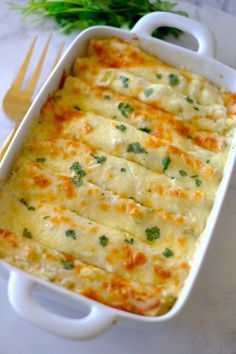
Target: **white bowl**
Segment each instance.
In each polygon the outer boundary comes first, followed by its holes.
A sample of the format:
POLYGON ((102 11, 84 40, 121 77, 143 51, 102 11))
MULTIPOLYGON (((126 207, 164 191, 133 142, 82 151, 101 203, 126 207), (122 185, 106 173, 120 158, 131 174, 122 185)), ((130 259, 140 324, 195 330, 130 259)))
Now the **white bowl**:
MULTIPOLYGON (((172 309, 167 313, 158 317, 147 317, 130 313, 109 307, 26 273, 10 265, 4 261, 0 261, 0 265, 9 272, 8 292, 9 300, 15 311, 33 323, 55 334, 71 338, 90 338, 98 335, 107 329, 118 320, 123 324, 138 325, 151 324, 156 325, 173 318, 180 310, 186 302, 195 281, 210 241, 213 235, 214 228, 222 205, 233 169, 235 158, 236 135, 235 133, 225 166, 223 178, 218 189, 214 204, 209 217, 199 245, 193 260, 192 267, 179 297, 172 309), (32 292, 36 287, 54 299, 62 298, 64 302, 75 305, 80 309, 82 305, 89 309, 89 313, 82 318, 76 319, 66 318, 47 310, 32 297, 32 292)), ((142 17, 130 32, 106 26, 99 26, 90 28, 82 32, 71 45, 40 91, 21 124, 0 166, 0 178, 1 184, 7 176, 12 165, 18 156, 20 150, 29 137, 33 125, 43 104, 47 99, 48 95, 59 87, 61 78, 65 73, 69 73, 76 58, 84 55, 88 43, 91 38, 102 38, 114 36, 136 43, 147 52, 157 56, 162 60, 179 67, 190 67, 195 72, 204 76, 216 84, 232 91, 236 91, 236 71, 214 60, 215 50, 215 39, 209 29, 194 20, 168 13, 160 12, 155 12, 142 17), (151 33, 157 28, 162 26, 169 26, 178 28, 193 35, 199 43, 198 51, 194 52, 151 37, 151 33)))

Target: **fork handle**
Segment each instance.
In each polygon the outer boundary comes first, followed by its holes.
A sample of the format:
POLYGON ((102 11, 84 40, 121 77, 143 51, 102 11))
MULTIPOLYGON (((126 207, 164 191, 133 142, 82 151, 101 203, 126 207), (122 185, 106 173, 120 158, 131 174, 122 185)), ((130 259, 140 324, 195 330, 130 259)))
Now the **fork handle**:
POLYGON ((0 161, 2 160, 12 140, 17 129, 17 123, 10 132, 5 140, 5 141, 3 145, 0 150, 0 161))

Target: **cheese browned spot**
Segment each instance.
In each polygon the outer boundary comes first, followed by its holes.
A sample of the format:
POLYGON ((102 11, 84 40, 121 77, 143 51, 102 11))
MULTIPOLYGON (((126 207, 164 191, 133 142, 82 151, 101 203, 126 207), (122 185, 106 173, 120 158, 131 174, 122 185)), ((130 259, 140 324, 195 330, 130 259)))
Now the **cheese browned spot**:
POLYGON ((112 307, 142 315, 155 316, 164 314, 173 306, 181 291, 189 272, 196 248, 200 241, 221 179, 232 136, 232 129, 235 125, 235 94, 216 86, 197 74, 170 66, 132 44, 116 38, 91 39, 88 50, 88 56, 75 60, 73 76, 68 76, 60 89, 50 95, 41 110, 39 120, 0 192, 0 258, 25 271, 112 307))

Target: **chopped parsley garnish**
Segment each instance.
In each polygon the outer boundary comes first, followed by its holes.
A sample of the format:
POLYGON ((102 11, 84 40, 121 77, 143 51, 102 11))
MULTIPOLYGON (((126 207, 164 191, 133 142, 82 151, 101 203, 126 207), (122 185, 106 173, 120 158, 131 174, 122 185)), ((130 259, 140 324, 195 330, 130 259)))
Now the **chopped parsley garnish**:
POLYGON ((144 132, 149 133, 151 132, 151 129, 147 127, 141 127, 143 128, 140 128, 138 129, 144 132))
POLYGON ((71 178, 71 180, 75 185, 77 187, 81 187, 79 186, 83 185, 83 183, 81 179, 82 178, 77 177, 79 176, 75 176, 71 178))
POLYGON ((139 142, 135 142, 130 144, 129 144, 127 148, 127 152, 132 152, 138 154, 142 153, 146 153, 148 152, 144 149, 146 148, 143 148, 139 142))
POLYGON ((164 253, 162 253, 164 257, 169 258, 173 256, 174 254, 174 253, 171 249, 167 248, 162 252, 164 253))
POLYGON ((125 125, 121 124, 119 126, 118 124, 115 128, 121 131, 121 132, 125 132, 127 128, 126 127, 125 125))
POLYGON ((194 138, 190 135, 187 135, 188 140, 189 139, 190 139, 194 138))
POLYGON ((197 178, 198 176, 199 175, 195 175, 191 176, 191 178, 197 178))
POLYGON ((151 95, 153 95, 151 94, 155 91, 154 90, 153 88, 146 88, 144 91, 144 93, 145 97, 149 97, 151 95))
POLYGON ((179 77, 175 74, 171 73, 173 74, 169 74, 168 78, 169 80, 169 84, 172 86, 177 86, 180 82, 179 77))
POLYGON ((194 105, 194 109, 197 111, 199 111, 199 108, 195 106, 194 105))
POLYGON ((73 108, 76 110, 81 111, 81 109, 78 105, 74 105, 73 108))
POLYGON ((119 109, 123 117, 128 118, 128 112, 129 112, 133 111, 133 107, 128 103, 126 103, 120 102, 118 105, 118 109, 119 109))
POLYGON ((199 187, 202 183, 202 181, 200 179, 196 178, 195 181, 197 187, 199 187))
POLYGON ((170 165, 171 160, 169 156, 166 156, 161 159, 163 167, 163 172, 164 172, 168 169, 169 163, 170 165))
POLYGON ((190 97, 188 96, 187 95, 186 100, 187 102, 191 104, 195 101, 190 97))
POLYGON ((113 120, 117 119, 117 116, 116 115, 112 117, 113 120))
POLYGON ((43 163, 47 160, 46 159, 45 157, 42 157, 38 158, 35 160, 39 163, 43 163))
POLYGON ((21 203, 26 206, 28 210, 32 211, 36 210, 34 209, 36 208, 30 205, 29 204, 25 199, 21 198, 20 200, 20 204, 21 203))
POLYGON ((210 161, 209 159, 207 160, 206 161, 207 164, 211 162, 210 161))
POLYGON ((91 153, 90 155, 95 159, 98 164, 103 164, 106 160, 107 158, 104 156, 98 156, 91 153))
POLYGON ((74 263, 68 260, 63 260, 62 258, 61 262, 65 269, 69 270, 74 268, 74 263))
POLYGON ((129 78, 125 76, 121 75, 120 78, 121 82, 122 81, 124 88, 128 88, 129 82, 129 78))
POLYGON ((134 239, 133 238, 127 239, 127 238, 123 241, 126 243, 132 245, 134 243, 134 239))
POLYGON ((125 168, 121 168, 120 171, 122 172, 126 172, 126 169, 125 168))
POLYGON ((183 170, 179 170, 179 174, 184 177, 185 176, 187 176, 187 172, 183 170))
POLYGON ((99 237, 99 242, 101 246, 105 247, 108 243, 108 238, 104 235, 103 235, 99 237))
POLYGON ((46 215, 48 216, 44 216, 43 219, 46 219, 50 218, 50 215, 46 215))
POLYGON ((69 229, 65 231, 65 235, 68 237, 71 237, 72 239, 76 239, 76 234, 75 230, 71 229, 69 229))
POLYGON ((79 162, 77 161, 75 161, 70 168, 70 170, 72 170, 80 177, 82 177, 86 175, 85 171, 82 168, 79 162))
POLYGON ((145 231, 147 239, 147 240, 152 241, 159 238, 160 236, 160 230, 159 228, 155 226, 156 227, 149 228, 148 227, 145 231))
POLYGON ((106 100, 110 100, 111 96, 109 95, 104 95, 104 99, 106 100))
POLYGON ((32 239, 33 237, 32 233, 26 228, 24 228, 22 233, 22 237, 23 236, 27 238, 32 239))
POLYGON ((158 73, 157 75, 156 73, 156 78, 159 79, 160 79, 162 78, 162 74, 158 73))

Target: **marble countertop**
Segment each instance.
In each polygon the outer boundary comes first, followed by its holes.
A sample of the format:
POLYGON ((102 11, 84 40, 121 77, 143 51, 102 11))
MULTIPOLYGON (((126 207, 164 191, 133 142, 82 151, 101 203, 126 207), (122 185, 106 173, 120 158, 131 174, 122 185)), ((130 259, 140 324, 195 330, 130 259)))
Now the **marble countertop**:
MULTIPOLYGON (((145 329, 126 328, 116 325, 99 337, 86 341, 74 341, 54 336, 35 327, 17 315, 9 305, 7 297, 7 280, 0 278, 0 354, 49 354, 53 353, 60 354, 111 354, 125 353, 129 354, 236 354, 236 279, 235 275, 236 265, 236 171, 235 171, 216 230, 205 261, 194 289, 183 311, 174 319, 162 325, 145 329)), ((10 11, 4 0, 0 0, 0 47, 1 51, 0 62, 1 73, 0 90, 0 101, 14 77, 22 59, 33 37, 38 34, 38 40, 35 57, 37 57, 49 33, 53 32, 53 38, 49 50, 47 64, 44 68, 37 90, 41 85, 48 72, 56 51, 63 40, 68 45, 76 34, 65 36, 57 31, 50 21, 46 23, 33 26, 25 22, 21 22, 17 13, 10 11)), ((236 31, 236 17, 231 15, 236 13, 236 1, 222 0, 188 1, 194 5, 187 4, 179 1, 179 7, 188 11, 191 16, 208 25, 216 35, 218 47, 217 58, 236 69, 236 50, 231 42, 233 35, 236 31), (222 13, 219 9, 227 10, 230 14, 222 13), (197 9, 196 5, 202 5, 197 9)), ((11 126, 11 123, 0 108, 0 142, 4 140, 11 126)))

